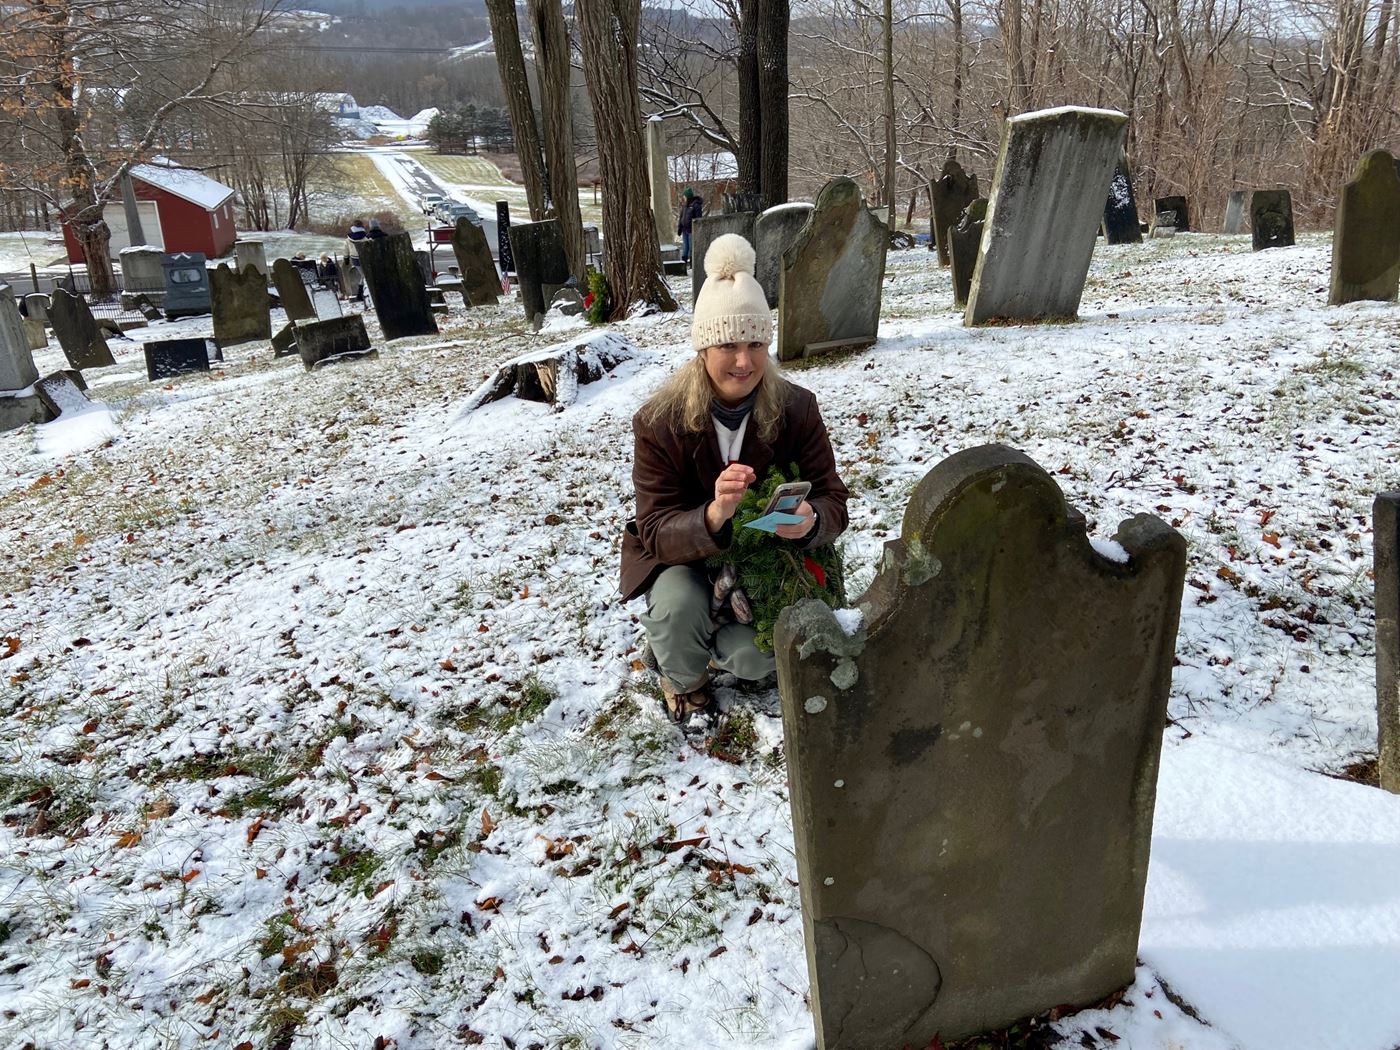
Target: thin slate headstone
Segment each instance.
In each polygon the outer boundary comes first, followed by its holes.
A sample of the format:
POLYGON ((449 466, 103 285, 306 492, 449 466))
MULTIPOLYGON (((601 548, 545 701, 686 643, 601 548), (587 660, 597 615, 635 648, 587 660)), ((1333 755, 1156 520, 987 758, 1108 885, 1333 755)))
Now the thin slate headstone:
POLYGON ((172 253, 162 257, 165 293, 163 306, 167 319, 206 314, 211 311, 211 299, 206 257, 201 253, 172 253))
POLYGON ((342 310, 339 297, 335 291, 327 288, 317 287, 310 289, 313 308, 317 319, 321 320, 334 319, 342 316, 342 310))
POLYGON ((1163 224, 1184 232, 1191 229, 1187 197, 1180 195, 1163 196, 1154 200, 1154 219, 1153 226, 1155 227, 1165 213, 1171 213, 1171 221, 1163 224))
POLYGON ((102 331, 83 298, 56 287, 51 295, 50 321, 65 356, 72 368, 81 369, 108 367, 116 363, 102 331))
POLYGON ((776 307, 779 299, 779 286, 783 255, 805 227, 814 206, 807 202, 788 202, 763 211, 755 218, 752 242, 756 251, 755 277, 763 290, 769 306, 776 307))
POLYGON ((692 258, 693 264, 691 268, 692 301, 698 296, 705 279, 704 259, 710 245, 717 237, 730 233, 738 234, 751 244, 755 241, 755 216, 748 212, 740 212, 704 216, 693 221, 692 230, 692 258))
POLYGON ((1400 794, 1400 492, 1387 492, 1377 495, 1373 509, 1376 645, 1376 687, 1377 691, 1379 784, 1383 790, 1400 794))
POLYGON ((553 219, 517 225, 512 229, 512 245, 521 300, 527 320, 531 321, 545 313, 548 303, 556 291, 565 284, 570 276, 559 221, 553 219))
POLYGON ((255 269, 236 271, 226 263, 221 263, 210 275, 210 284, 214 337, 220 348, 254 340, 270 340, 272 334, 270 316, 270 304, 265 276, 255 269))
POLYGON ((90 401, 85 392, 87 386, 81 379, 81 374, 75 371, 61 370, 44 377, 35 383, 35 392, 45 407, 50 419, 56 419, 68 410, 79 412, 89 405, 90 401))
POLYGON ((374 353, 361 314, 353 314, 332 320, 299 323, 295 325, 296 349, 307 371, 320 367, 334 359, 363 357, 374 353))
POLYGON ((24 311, 29 318, 36 319, 45 325, 49 325, 49 296, 42 293, 31 293, 23 296, 24 311))
POLYGON ((317 316, 299 270, 286 258, 277 258, 272 265, 272 278, 284 311, 289 321, 311 320, 317 316))
POLYGON ((12 391, 27 388, 39 378, 23 323, 13 291, 8 284, 0 284, 0 391, 12 391))
POLYGON ((984 230, 988 202, 986 198, 978 198, 967 207, 956 226, 950 232, 951 270, 955 307, 965 307, 969 296, 977 258, 984 230))
POLYGON ((1053 478, 1019 451, 991 444, 957 453, 926 474, 910 498, 899 538, 886 542, 879 572, 868 591, 854 602, 862 621, 851 634, 820 601, 806 600, 780 614, 775 641, 802 914, 819 1048, 925 1046, 1001 1027, 1061 1004, 1092 1004, 1134 980, 1160 755, 1185 571, 1186 541, 1158 518, 1143 514, 1122 522, 1114 538, 1125 557, 1107 557, 1088 542, 1083 516, 1069 507, 1053 478))
POLYGON ((47 333, 43 323, 35 318, 23 317, 22 321, 26 334, 30 351, 46 348, 48 343, 47 333))
POLYGON ((1360 159, 1353 180, 1344 185, 1339 195, 1334 227, 1329 303, 1335 305, 1361 300, 1393 301, 1400 283, 1400 170, 1388 151, 1378 150, 1367 153, 1360 159))
POLYGON ((479 307, 497 304, 501 288, 500 279, 484 232, 481 227, 464 218, 458 218, 454 232, 452 245, 459 272, 463 297, 470 306, 479 307))
POLYGON ((402 232, 379 239, 370 239, 360 242, 359 256, 366 282, 385 340, 438 333, 409 232, 402 232))
POLYGON ((1243 213, 1245 197, 1245 190, 1233 190, 1228 195, 1222 232, 1227 235, 1237 235, 1241 233, 1243 228, 1243 213))
POLYGON ((514 273, 515 269, 514 258, 511 241, 511 228, 508 201, 496 201, 497 215, 497 254, 500 272, 504 275, 514 273))
POLYGON ((1250 216, 1253 250, 1258 251, 1270 248, 1293 246, 1295 242, 1294 226, 1290 191, 1281 190, 1258 190, 1253 192, 1250 204, 1250 216))
POLYGON ((269 271, 265 253, 264 243, 260 240, 240 240, 235 240, 234 249, 237 269, 241 271, 248 268, 254 268, 261 272, 266 279, 269 275, 269 271))
POLYGON ((272 336, 271 343, 275 358, 290 356, 297 353, 296 332, 295 322, 288 321, 272 336))
POLYGON ((867 208, 857 183, 843 176, 827 183, 818 194, 804 227, 782 255, 779 282, 777 353, 780 362, 874 344, 877 335, 889 236, 888 227, 867 208))
POLYGON ((971 327, 995 320, 1032 321, 1076 317, 1102 217, 1107 190, 1120 154, 1128 117, 1116 111, 1066 107, 1010 117, 1006 122, 987 210, 986 225, 963 323, 971 327))
POLYGON ((979 197, 977 176, 966 173, 956 160, 950 158, 945 164, 939 177, 929 185, 932 204, 930 223, 931 250, 937 250, 939 265, 948 267, 951 263, 949 232, 958 221, 968 206, 979 197))
POLYGON ((204 338, 183 338, 148 342, 143 345, 148 381, 172 378, 189 373, 210 371, 210 360, 209 341, 204 338))
POLYGON ((1112 245, 1141 243, 1142 237, 1136 202, 1126 158, 1121 153, 1110 182, 1108 197, 1105 203, 1102 224, 1105 242, 1112 245))

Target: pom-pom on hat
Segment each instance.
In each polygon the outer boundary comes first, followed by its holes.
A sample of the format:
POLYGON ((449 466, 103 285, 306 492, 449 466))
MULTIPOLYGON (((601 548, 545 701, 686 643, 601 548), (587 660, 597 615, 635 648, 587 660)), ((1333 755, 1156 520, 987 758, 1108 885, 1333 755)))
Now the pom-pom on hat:
POLYGON ((707 276, 696 299, 693 312, 692 345, 696 352, 715 345, 754 341, 769 344, 772 338, 772 316, 764 293, 754 276, 756 256, 753 246, 739 234, 725 234, 714 240, 705 254, 704 267, 707 276))

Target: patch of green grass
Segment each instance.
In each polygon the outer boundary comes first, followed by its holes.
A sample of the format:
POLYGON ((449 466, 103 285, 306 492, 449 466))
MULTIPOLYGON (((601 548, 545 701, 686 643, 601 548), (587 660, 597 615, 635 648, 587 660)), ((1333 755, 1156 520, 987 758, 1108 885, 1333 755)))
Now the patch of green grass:
POLYGON ((414 951, 410 956, 410 963, 415 971, 426 976, 433 976, 438 974, 442 971, 445 955, 442 950, 434 948, 421 948, 414 951))
POLYGON ((507 711, 496 720, 496 728, 503 732, 538 719, 553 700, 557 698, 557 692, 537 674, 533 672, 522 682, 519 696, 509 704, 507 711))
POLYGON ((738 763, 754 756, 757 752, 759 740, 753 712, 745 707, 731 710, 721 723, 717 733, 707 741, 707 751, 711 756, 733 762, 738 763))
POLYGON ((95 812, 92 788, 75 777, 59 773, 47 778, 40 774, 21 772, 0 772, 0 812, 28 818, 29 811, 33 814, 30 825, 34 832, 54 831, 67 835, 74 834, 95 812))
POLYGON ((264 922, 266 930, 257 947, 261 958, 268 958, 280 952, 294 939, 297 932, 295 928, 295 920, 290 911, 284 911, 264 922))
POLYGON ((336 850, 338 858, 326 875, 327 880, 336 885, 349 885, 353 892, 364 892, 367 897, 372 893, 371 881, 381 862, 372 850, 362 849, 343 850, 337 845, 336 850))

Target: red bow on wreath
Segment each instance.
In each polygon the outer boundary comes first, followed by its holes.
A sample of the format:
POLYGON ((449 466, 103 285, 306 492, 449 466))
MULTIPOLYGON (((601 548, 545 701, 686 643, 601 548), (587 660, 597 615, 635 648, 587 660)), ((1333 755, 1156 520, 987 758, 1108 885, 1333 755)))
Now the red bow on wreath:
POLYGON ((821 587, 825 588, 827 584, 826 578, 826 574, 823 568, 809 556, 804 556, 803 560, 804 566, 807 570, 816 580, 821 587))

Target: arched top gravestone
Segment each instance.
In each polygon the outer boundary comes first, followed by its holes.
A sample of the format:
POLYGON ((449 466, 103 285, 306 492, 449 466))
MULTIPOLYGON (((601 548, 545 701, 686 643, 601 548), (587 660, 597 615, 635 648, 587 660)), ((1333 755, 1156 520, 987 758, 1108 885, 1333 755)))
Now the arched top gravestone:
POLYGON ((361 268, 384 338, 389 340, 418 335, 437 334, 438 328, 432 314, 422 273, 415 256, 410 233, 402 232, 377 239, 366 239, 357 243, 361 268))
POLYGON ((1391 301, 1395 299, 1400 282, 1400 186, 1400 172, 1392 155, 1382 149, 1366 153, 1359 162, 1353 179, 1344 185, 1339 195, 1334 227, 1329 304, 1338 305, 1359 300, 1391 301))
POLYGON ((931 211, 930 224, 931 248, 936 248, 940 266, 951 265, 949 231, 959 220, 964 211, 978 196, 978 181, 975 174, 968 175, 955 159, 950 158, 945 164, 939 177, 930 183, 931 211))
POLYGON ((1105 204, 1102 223, 1102 228, 1106 243, 1112 245, 1141 243, 1142 239, 1137 207, 1126 155, 1120 155, 1110 182, 1108 197, 1105 204))
POLYGON ((1136 515, 1117 528, 1122 560, 1098 552, 1052 478, 1021 452, 993 444, 955 454, 935 467, 913 491, 898 539, 887 542, 876 580, 857 601, 864 625, 850 634, 824 604, 808 600, 782 612, 775 639, 803 915, 819 1047, 926 1046, 937 1032, 944 1041, 1003 1025, 1059 1004, 1095 1002, 1133 979, 1150 840, 1157 772, 1185 568, 1185 541, 1156 516, 1136 515))
POLYGON ((1250 216, 1253 250, 1258 251, 1270 248, 1292 246, 1295 242, 1293 215, 1291 205, 1291 196, 1288 190, 1257 190, 1252 193, 1250 205, 1250 216))
POLYGON ((271 339, 270 304, 265 276, 253 267, 237 272, 226 263, 222 263, 209 274, 214 337, 220 348, 248 341, 271 339))
POLYGON ((753 243, 756 255, 755 276, 763 290, 769 306, 776 307, 778 303, 780 273, 784 253, 804 228, 814 206, 808 202, 793 201, 778 205, 764 211, 756 217, 753 229, 753 243))
POLYGON ((105 337, 84 298, 56 287, 51 296, 50 321, 61 348, 71 367, 79 370, 113 366, 115 361, 105 337))

